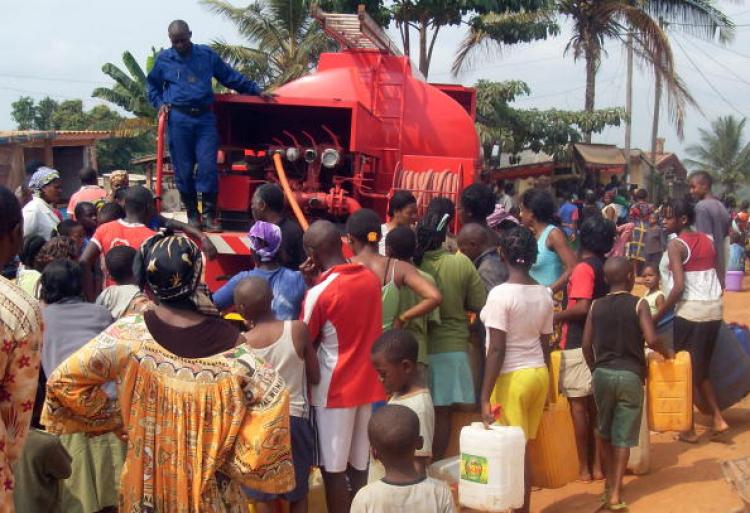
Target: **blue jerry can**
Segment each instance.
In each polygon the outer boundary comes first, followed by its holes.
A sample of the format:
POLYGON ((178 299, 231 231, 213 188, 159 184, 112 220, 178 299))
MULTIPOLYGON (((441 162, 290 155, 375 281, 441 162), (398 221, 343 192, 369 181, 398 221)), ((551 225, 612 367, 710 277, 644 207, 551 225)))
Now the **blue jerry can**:
MULTIPOLYGON (((745 329, 743 334, 745 341, 739 340, 734 331, 727 323, 722 323, 716 343, 709 371, 710 379, 714 387, 719 407, 723 410, 732 406, 750 393, 750 340, 745 329)), ((694 391, 695 404, 704 413, 708 412, 707 406, 698 389, 694 391)))

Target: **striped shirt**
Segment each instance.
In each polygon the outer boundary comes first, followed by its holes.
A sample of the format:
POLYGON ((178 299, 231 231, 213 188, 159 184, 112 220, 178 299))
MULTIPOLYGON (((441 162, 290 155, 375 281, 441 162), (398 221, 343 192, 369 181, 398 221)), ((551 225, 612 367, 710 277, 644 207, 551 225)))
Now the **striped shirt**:
POLYGON ((308 291, 303 304, 302 320, 307 324, 311 338, 315 341, 321 372, 320 383, 312 387, 311 404, 316 407, 339 408, 349 408, 384 400, 385 392, 370 359, 371 347, 381 333, 381 288, 377 277, 365 267, 359 264, 343 264, 331 268, 322 275, 318 284, 308 291))

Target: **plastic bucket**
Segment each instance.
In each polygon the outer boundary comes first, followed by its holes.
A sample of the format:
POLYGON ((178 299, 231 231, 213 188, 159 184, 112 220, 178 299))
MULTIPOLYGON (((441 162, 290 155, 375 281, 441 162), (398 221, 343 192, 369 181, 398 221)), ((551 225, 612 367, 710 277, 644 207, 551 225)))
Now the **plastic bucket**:
POLYGON ((727 271, 726 276, 726 290, 736 292, 742 291, 742 284, 744 276, 744 271, 727 271))

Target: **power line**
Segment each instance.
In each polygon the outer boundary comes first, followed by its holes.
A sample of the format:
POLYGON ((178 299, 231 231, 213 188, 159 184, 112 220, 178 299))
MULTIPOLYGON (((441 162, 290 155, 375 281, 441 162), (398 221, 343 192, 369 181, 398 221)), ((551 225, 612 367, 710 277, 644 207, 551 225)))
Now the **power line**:
POLYGON ((46 81, 63 82, 69 83, 92 84, 105 85, 109 82, 84 80, 67 78, 57 77, 47 77, 31 75, 26 75, 10 74, 0 73, 0 77, 5 78, 46 81))
MULTIPOLYGON (((685 26, 692 27, 699 27, 718 28, 716 29, 723 28, 718 24, 703 24, 695 23, 677 22, 666 20, 664 20, 667 25, 685 26)), ((750 27, 750 24, 736 24, 732 27, 750 27)))
POLYGON ((739 75, 732 69, 714 57, 710 55, 704 50, 691 41, 686 40, 688 43, 706 56, 711 60, 726 70, 742 82, 750 86, 750 81, 747 80, 739 75))
POLYGON ((80 100, 84 102, 97 102, 97 100, 92 98, 86 98, 66 96, 60 95, 56 93, 51 93, 42 91, 30 90, 21 88, 17 88, 6 86, 0 86, 0 90, 5 90, 12 91, 24 94, 42 95, 63 100, 80 100))
POLYGON ((707 40, 703 39, 697 39, 697 40, 705 43, 717 48, 737 55, 746 58, 750 59, 750 54, 745 54, 732 49, 722 45, 717 44, 712 41, 707 40))
POLYGON ((740 115, 746 117, 744 113, 743 113, 732 104, 714 85, 703 72, 695 63, 690 55, 684 48, 678 39, 674 39, 675 42, 680 49, 693 67, 701 76, 706 82, 709 86, 726 104, 740 115))

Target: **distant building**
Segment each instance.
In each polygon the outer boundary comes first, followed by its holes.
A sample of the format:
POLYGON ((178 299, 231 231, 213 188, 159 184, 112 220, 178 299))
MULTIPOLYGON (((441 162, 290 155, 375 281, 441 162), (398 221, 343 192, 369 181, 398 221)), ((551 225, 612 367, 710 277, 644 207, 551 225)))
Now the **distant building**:
POLYGON ((110 137, 110 132, 106 131, 0 131, 0 184, 14 190, 21 184, 25 177, 25 165, 36 160, 59 171, 63 182, 63 198, 67 200, 80 186, 78 171, 85 166, 97 167, 95 142, 110 137))
MULTIPOLYGON (((516 181, 518 193, 531 186, 540 176, 549 176, 554 187, 576 188, 580 187, 593 188, 596 183, 606 184, 613 175, 624 177, 628 163, 624 150, 616 145, 575 143, 571 145, 568 158, 559 160, 548 154, 527 150, 515 155, 502 155, 498 166, 486 173, 491 181, 506 180, 516 181)), ((654 199, 682 194, 685 190, 687 171, 677 155, 673 153, 664 151, 664 139, 658 139, 655 155, 638 149, 632 149, 630 153, 630 170, 626 181, 632 186, 647 189, 654 199)))

